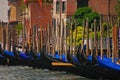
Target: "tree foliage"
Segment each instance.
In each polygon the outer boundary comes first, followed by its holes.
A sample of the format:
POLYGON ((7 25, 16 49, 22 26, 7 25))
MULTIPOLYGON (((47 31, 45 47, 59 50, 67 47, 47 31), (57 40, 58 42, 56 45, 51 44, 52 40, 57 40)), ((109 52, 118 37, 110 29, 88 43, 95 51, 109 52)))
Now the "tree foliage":
POLYGON ((22 0, 20 4, 20 8, 22 12, 23 11, 27 8, 27 6, 24 2, 23 0, 22 0))
POLYGON ((78 25, 82 26, 83 24, 83 20, 87 18, 88 18, 89 25, 90 24, 92 24, 94 20, 94 19, 98 19, 96 20, 99 21, 99 14, 97 12, 93 12, 91 8, 87 7, 81 7, 83 8, 79 8, 74 14, 73 17, 78 23, 78 25))
POLYGON ((120 23, 120 0, 117 0, 117 5, 115 7, 118 17, 117 19, 117 23, 120 25, 119 21, 120 23))
MULTIPOLYGON (((82 26, 78 26, 76 29, 74 29, 74 31, 71 30, 72 33, 71 32, 69 37, 67 37, 67 43, 68 45, 74 45, 74 40, 76 40, 76 45, 79 46, 82 43, 83 31, 84 30, 82 26), (72 43, 71 44, 69 44, 70 43, 70 36, 74 36, 72 37, 72 43), (76 35, 76 34, 78 34, 76 35), (77 29, 77 30, 76 30, 77 29), (77 32, 77 33, 76 33, 77 32)), ((91 29, 89 29, 89 39, 94 39, 94 36, 95 36, 94 31, 91 30, 91 29)), ((97 36, 97 38, 100 38, 100 31, 97 32, 96 36, 97 36)), ((86 29, 85 30, 84 40, 86 39, 86 29)), ((105 34, 106 37, 106 31, 105 30, 103 30, 105 34)))
MULTIPOLYGON (((83 27, 79 26, 76 29, 74 29, 74 31, 71 30, 70 32, 71 32, 69 37, 67 37, 67 43, 68 43, 68 45, 71 45, 71 44, 69 44, 70 41, 70 36, 74 36, 72 37, 72 41, 74 41, 74 39, 76 38, 76 45, 79 45, 81 43, 81 40, 82 40, 82 32, 83 32, 83 27), (77 29, 77 33, 76 33, 76 29, 77 29), (76 35, 77 34, 77 35, 76 35), (75 37, 76 36, 76 37, 75 37)), ((72 42, 72 45, 73 45, 73 42, 72 42)))
POLYGON ((117 3, 117 5, 115 7, 118 17, 120 17, 120 0, 118 0, 117 3))

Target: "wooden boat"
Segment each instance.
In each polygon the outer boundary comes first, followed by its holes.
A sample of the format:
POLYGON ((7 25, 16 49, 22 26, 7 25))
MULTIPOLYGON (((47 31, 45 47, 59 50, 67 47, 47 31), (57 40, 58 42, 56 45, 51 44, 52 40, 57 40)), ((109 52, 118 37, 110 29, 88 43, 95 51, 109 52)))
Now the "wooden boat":
POLYGON ((39 65, 39 61, 40 63, 39 58, 40 60, 40 54, 36 54, 31 48, 31 52, 30 50, 29 52, 27 48, 25 54, 24 52, 20 52, 19 54, 20 60, 22 65, 26 65, 30 67, 37 68, 39 65))
POLYGON ((0 65, 6 65, 7 60, 3 55, 3 51, 1 47, 1 44, 0 46, 0 65))
POLYGON ((116 71, 120 72, 120 66, 119 59, 116 58, 114 63, 113 61, 112 63, 112 59, 110 58, 104 57, 101 61, 100 57, 96 58, 98 59, 98 64, 103 67, 116 71))
POLYGON ((4 56, 0 54, 0 65, 6 65, 6 60, 4 56))
MULTIPOLYGON (((86 28, 87 42, 85 50, 84 47, 84 39, 85 29, 85 25, 83 25, 84 29, 83 31, 83 35, 82 42, 83 40, 82 45, 81 51, 80 52, 80 48, 77 53, 77 58, 81 64, 78 66, 76 66, 84 71, 82 72, 84 75, 84 76, 98 79, 101 77, 107 78, 106 77, 106 75, 102 73, 107 73, 103 70, 102 69, 104 68, 102 68, 98 66, 97 67, 97 62, 95 58, 93 58, 91 57, 93 56, 89 57, 89 33, 88 24, 88 20, 86 20, 86 28), (89 60, 90 59, 92 60, 89 60)), ((94 30, 96 30, 95 28, 94 30)))
POLYGON ((70 69, 73 65, 72 64, 67 62, 60 59, 58 59, 54 57, 52 57, 47 54, 45 54, 47 53, 43 51, 45 51, 44 47, 43 50, 40 56, 40 60, 41 62, 42 68, 46 68, 52 70, 54 70, 67 71, 69 67, 70 69))
MULTIPOLYGON (((118 58, 114 58, 115 53, 118 53, 116 52, 117 50, 117 46, 116 48, 117 44, 117 33, 118 35, 117 30, 118 30, 116 26, 115 28, 111 29, 113 30, 113 44, 114 42, 113 47, 114 45, 113 50, 112 57, 109 57, 109 58, 105 55, 103 55, 102 48, 102 37, 101 40, 101 56, 98 55, 98 57, 95 53, 96 51, 95 50, 97 49, 94 49, 93 55, 88 57, 88 59, 89 61, 94 63, 96 66, 95 70, 99 73, 100 73, 102 77, 105 77, 111 80, 115 79, 116 80, 120 80, 120 76, 119 78, 120 72, 120 67, 119 62, 117 65, 117 61, 120 60, 118 58)), ((102 34, 102 26, 101 28, 101 36, 102 34)))
MULTIPOLYGON (((98 77, 95 78, 101 78, 105 79, 114 80, 112 79, 119 80, 120 79, 119 74, 120 74, 119 71, 118 71, 114 69, 113 68, 113 63, 114 65, 116 64, 109 61, 111 61, 110 57, 109 59, 105 56, 104 55, 103 60, 101 60, 99 55, 98 58, 95 53, 95 49, 93 52, 93 53, 92 57, 91 55, 87 57, 85 53, 84 54, 84 50, 82 53, 77 53, 77 56, 80 63, 81 61, 81 65, 84 65, 84 69, 86 66, 86 69, 89 68, 88 70, 92 73, 90 74, 94 74, 92 75, 96 74, 98 77), (110 69, 110 66, 112 66, 112 69, 110 69), (109 65, 109 69, 108 67, 109 65), (110 76, 111 75, 113 76, 110 76)), ((118 65, 117 68, 119 68, 118 65)))
POLYGON ((96 62, 96 64, 95 64, 96 66, 95 66, 95 71, 97 71, 101 75, 101 77, 103 77, 103 78, 107 78, 111 80, 115 79, 115 80, 119 80, 120 78, 119 75, 120 75, 120 71, 118 70, 120 66, 118 64, 114 63, 111 61, 111 58, 108 58, 104 56, 102 60, 100 59, 100 56, 97 57, 96 55, 93 55, 93 56, 89 56, 89 62, 91 60, 91 63, 93 61, 93 62, 96 62), (112 75, 111 77, 110 75, 112 75), (91 58, 90 58, 91 57, 91 58), (92 59, 92 60, 91 60, 92 59))
POLYGON ((3 52, 3 56, 4 56, 6 60, 6 64, 9 65, 20 65, 20 62, 19 53, 15 48, 14 46, 14 50, 15 51, 11 52, 7 50, 4 50, 3 52))
POLYGON ((99 74, 96 74, 96 72, 93 69, 95 68, 91 66, 88 66, 86 64, 88 62, 87 59, 86 60, 83 60, 84 57, 82 57, 82 59, 80 59, 81 57, 79 56, 74 55, 74 56, 71 55, 70 54, 67 55, 69 56, 68 62, 69 61, 72 62, 75 65, 72 70, 70 72, 84 77, 91 78, 91 79, 98 79, 100 75, 99 74), (84 61, 84 62, 81 62, 81 61, 84 61), (79 59, 77 57, 79 57, 79 59), (79 60, 80 59, 80 61, 79 60), (70 56, 71 56, 71 57, 70 56))

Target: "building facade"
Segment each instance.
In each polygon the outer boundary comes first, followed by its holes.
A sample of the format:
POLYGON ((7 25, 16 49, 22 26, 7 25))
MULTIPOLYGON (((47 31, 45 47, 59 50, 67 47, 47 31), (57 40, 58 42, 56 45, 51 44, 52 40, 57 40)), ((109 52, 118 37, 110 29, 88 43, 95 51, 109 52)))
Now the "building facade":
POLYGON ((24 22, 25 30, 26 37, 26 41, 29 45, 29 47, 32 46, 33 48, 37 46, 37 47, 40 46, 39 48, 40 48, 44 45, 45 45, 47 40, 45 40, 47 36, 47 33, 48 25, 51 26, 52 24, 52 15, 51 11, 52 9, 52 5, 48 3, 40 4, 39 4, 38 0, 34 1, 28 1, 27 3, 27 7, 23 14, 26 14, 22 17, 24 17, 24 21, 22 22, 24 22))
POLYGON ((88 7, 92 8, 92 10, 99 13, 99 14, 108 15, 108 12, 111 14, 109 15, 116 15, 116 12, 115 7, 117 4, 117 0, 77 0, 77 8, 88 6, 88 7), (109 11, 108 11, 108 10, 109 10, 109 11))
POLYGON ((8 6, 9 4, 10 12, 10 16, 9 14, 10 18, 9 21, 12 22, 16 22, 14 21, 21 22, 22 20, 22 16, 21 18, 22 10, 19 3, 16 1, 9 1, 8 6))
POLYGON ((0 38, 0 42, 2 42, 2 46, 4 49, 8 49, 8 45, 11 44, 11 40, 10 36, 13 37, 14 33, 12 33, 13 28, 16 24, 16 21, 18 23, 21 19, 20 20, 20 16, 19 12, 20 14, 19 10, 20 12, 19 7, 16 1, 14 0, 15 1, 11 0, 0 0, 0 7, 1 5, 0 9, 1 13, 0 11, 0 23, 1 29, 0 30, 1 34, 0 38))
POLYGON ((64 51, 68 50, 65 48, 67 47, 66 43, 67 29, 66 28, 68 23, 70 23, 70 21, 72 17, 72 16, 77 9, 77 1, 75 0, 53 0, 53 18, 52 16, 53 20, 53 25, 54 23, 53 27, 54 26, 56 41, 55 43, 56 47, 55 45, 55 50, 59 50, 60 52, 66 50, 64 51), (61 46, 64 44, 64 47, 61 46), (62 43, 63 40, 64 43, 62 43), (63 36, 64 34, 64 38, 63 36))
POLYGON ((116 15, 116 12, 115 7, 117 4, 117 0, 88 0, 88 6, 92 8, 92 10, 101 14, 106 15, 110 14, 111 15, 116 15))

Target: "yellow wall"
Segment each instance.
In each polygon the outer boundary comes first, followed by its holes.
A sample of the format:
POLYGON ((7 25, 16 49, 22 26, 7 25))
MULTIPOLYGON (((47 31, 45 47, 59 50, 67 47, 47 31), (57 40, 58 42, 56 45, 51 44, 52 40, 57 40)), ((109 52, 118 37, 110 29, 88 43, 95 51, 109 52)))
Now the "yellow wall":
POLYGON ((10 5, 11 9, 10 16, 10 21, 16 21, 16 3, 11 3, 10 5))

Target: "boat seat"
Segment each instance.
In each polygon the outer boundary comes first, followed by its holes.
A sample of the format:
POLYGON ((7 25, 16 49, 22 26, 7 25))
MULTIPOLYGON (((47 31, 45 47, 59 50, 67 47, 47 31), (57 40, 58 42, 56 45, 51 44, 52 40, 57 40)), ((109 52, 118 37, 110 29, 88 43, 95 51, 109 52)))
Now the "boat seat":
POLYGON ((117 59, 116 64, 120 65, 120 60, 118 60, 117 59))

